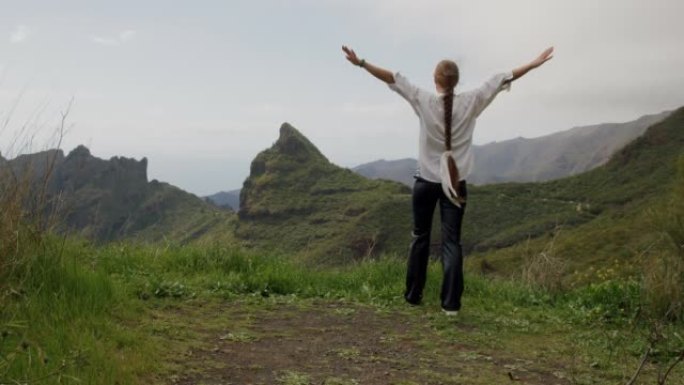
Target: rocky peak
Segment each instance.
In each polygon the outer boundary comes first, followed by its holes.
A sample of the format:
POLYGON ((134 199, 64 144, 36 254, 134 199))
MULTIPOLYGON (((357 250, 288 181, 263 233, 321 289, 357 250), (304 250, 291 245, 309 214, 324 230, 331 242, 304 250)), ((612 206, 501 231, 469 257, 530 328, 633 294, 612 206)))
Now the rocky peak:
POLYGON ((104 188, 137 190, 144 188, 147 184, 147 159, 145 158, 139 161, 131 158, 119 157, 113 157, 107 161, 93 156, 87 147, 80 145, 69 153, 65 160, 64 165, 58 172, 59 185, 64 183, 72 188, 79 188, 87 184, 104 188))
POLYGON ((79 145, 68 154, 67 159, 80 158, 86 158, 91 157, 91 153, 88 148, 83 145, 79 145))
POLYGON ((250 178, 256 177, 277 169, 280 173, 286 169, 299 169, 306 164, 319 165, 329 165, 330 163, 326 157, 319 151, 317 147, 295 128, 288 123, 283 123, 280 128, 280 134, 278 139, 272 147, 258 154, 252 162, 250 168, 250 178))
POLYGON ((289 123, 285 122, 280 126, 280 134, 278 139, 271 149, 282 154, 293 158, 300 161, 316 160, 328 162, 327 158, 308 139, 289 123))

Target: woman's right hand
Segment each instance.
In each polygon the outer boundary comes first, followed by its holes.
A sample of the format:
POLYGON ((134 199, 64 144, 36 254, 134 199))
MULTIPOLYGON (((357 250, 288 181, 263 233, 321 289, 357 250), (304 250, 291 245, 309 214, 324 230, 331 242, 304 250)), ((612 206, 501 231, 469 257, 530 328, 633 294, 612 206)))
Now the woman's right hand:
POLYGON ((346 59, 353 64, 357 66, 361 63, 353 49, 351 49, 346 46, 342 46, 342 50, 344 51, 346 55, 346 59))

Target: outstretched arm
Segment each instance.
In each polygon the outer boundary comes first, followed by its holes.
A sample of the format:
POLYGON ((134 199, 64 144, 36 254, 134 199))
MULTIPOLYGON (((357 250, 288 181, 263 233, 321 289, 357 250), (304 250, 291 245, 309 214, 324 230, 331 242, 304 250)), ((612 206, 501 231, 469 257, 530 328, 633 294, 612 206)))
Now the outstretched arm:
POLYGON ((388 84, 394 83, 394 75, 389 71, 380 67, 375 66, 369 63, 362 59, 358 59, 356 53, 351 49, 343 45, 342 49, 346 55, 346 59, 351 63, 355 65, 359 66, 363 68, 375 77, 380 80, 388 84))
POLYGON ((514 77, 510 80, 513 81, 521 77, 531 70, 536 68, 540 66, 553 57, 553 47, 549 47, 543 52, 539 56, 529 63, 514 69, 512 72, 513 76, 514 77))

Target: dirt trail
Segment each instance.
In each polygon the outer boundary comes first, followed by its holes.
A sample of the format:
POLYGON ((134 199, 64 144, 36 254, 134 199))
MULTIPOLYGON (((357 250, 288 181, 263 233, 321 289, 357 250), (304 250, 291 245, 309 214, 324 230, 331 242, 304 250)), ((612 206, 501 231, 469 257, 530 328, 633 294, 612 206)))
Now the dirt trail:
MULTIPOLYGON (((177 360, 175 373, 166 379, 165 383, 182 385, 255 384, 280 384, 287 385, 310 384, 406 384, 568 384, 554 367, 549 369, 548 363, 539 363, 508 356, 502 351, 488 351, 460 341, 446 341, 421 318, 427 309, 409 309, 404 312, 380 310, 363 305, 325 301, 305 302, 273 303, 266 306, 244 303, 223 304, 220 309, 213 307, 197 307, 193 309, 174 309, 174 319, 194 331, 202 341, 177 360)), ((448 323, 468 334, 468 327, 460 325, 457 318, 448 323)))

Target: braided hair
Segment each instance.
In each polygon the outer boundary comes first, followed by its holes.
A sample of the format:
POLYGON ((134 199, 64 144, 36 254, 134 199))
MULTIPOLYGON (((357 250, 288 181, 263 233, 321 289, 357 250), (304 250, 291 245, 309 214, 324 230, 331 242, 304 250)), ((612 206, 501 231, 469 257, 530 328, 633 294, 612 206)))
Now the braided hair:
MULTIPOLYGON (((446 92, 442 97, 444 112, 445 149, 450 152, 452 148, 452 128, 454 89, 459 80, 459 71, 458 67, 453 61, 447 60, 443 60, 439 62, 435 71, 435 82, 446 92)), ((449 174, 452 186, 457 186, 460 179, 459 170, 452 156, 449 156, 448 163, 449 174)))

